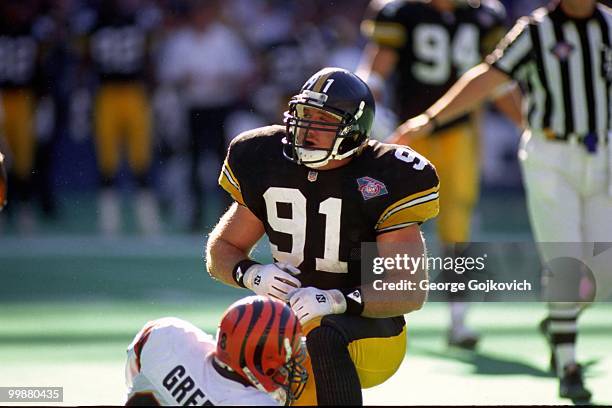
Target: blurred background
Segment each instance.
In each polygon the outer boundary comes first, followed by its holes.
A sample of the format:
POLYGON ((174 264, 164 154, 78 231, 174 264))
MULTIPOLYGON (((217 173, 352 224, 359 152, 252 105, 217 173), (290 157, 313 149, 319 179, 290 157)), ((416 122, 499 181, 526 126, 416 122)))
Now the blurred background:
MULTIPOLYGON (((247 293, 214 282, 206 274, 202 254, 207 234, 230 201, 216 182, 228 142, 242 131, 281 121, 286 102, 312 73, 327 65, 356 70, 365 41, 359 29, 368 0, 1 0, 0 5, 0 150, 6 154, 9 174, 9 203, 0 216, 0 385, 65 386, 64 399, 69 404, 123 404, 123 362, 126 345, 146 321, 171 314, 185 318, 214 334, 219 316, 231 301, 247 293)), ((543 304, 487 305, 474 311, 473 322, 485 335, 478 354, 449 354, 444 349, 446 318, 443 305, 432 303, 414 316, 408 357, 396 378, 366 393, 366 403, 423 404, 488 404, 556 403, 557 381, 547 370, 547 347, 535 328, 545 313, 543 304), (413 392, 405 395, 406 383, 413 392)), ((520 132, 500 114, 488 108, 481 123, 482 191, 474 220, 473 241, 530 241, 531 237, 516 154, 520 132)), ((597 400, 612 402, 612 392, 605 386, 611 379, 612 359, 603 352, 612 348, 608 307, 581 320, 584 336, 583 357, 595 367, 589 380, 597 400)), ((508 25, 545 2, 533 0, 505 0, 508 25)), ((387 119, 387 125, 377 128, 375 138, 386 138, 394 119, 387 119)), ((259 260, 270 260, 265 241, 255 251, 259 260)), ((433 227, 426 232, 434 240, 433 227)))
MULTIPOLYGON (((336 66, 356 70, 365 41, 359 29, 368 0, 313 1, 257 0, 3 0, 0 5, 0 149, 7 155, 10 177, 10 204, 0 218, 1 235, 37 235, 49 233, 102 234, 112 235, 141 233, 148 235, 171 232, 202 232, 228 202, 215 183, 228 141, 242 131, 257 126, 280 122, 289 97, 297 92, 304 80, 323 66, 336 66)), ((520 177, 516 163, 517 130, 493 112, 484 119, 483 182, 486 188, 520 188, 520 177)), ((543 1, 506 1, 508 25, 543 1)), ((374 137, 384 138, 392 127, 381 128, 374 137)))

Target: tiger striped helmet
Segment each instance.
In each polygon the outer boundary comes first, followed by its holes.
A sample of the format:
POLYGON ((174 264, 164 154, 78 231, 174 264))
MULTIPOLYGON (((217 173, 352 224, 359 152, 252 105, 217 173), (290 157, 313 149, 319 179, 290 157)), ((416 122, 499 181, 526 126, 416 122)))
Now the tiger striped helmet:
POLYGON ((217 335, 216 359, 223 365, 240 375, 260 390, 269 393, 275 392, 279 390, 284 391, 288 403, 297 399, 304 388, 308 375, 303 363, 306 358, 305 340, 300 323, 288 305, 278 300, 262 296, 250 296, 236 302, 229 307, 222 318, 217 335))

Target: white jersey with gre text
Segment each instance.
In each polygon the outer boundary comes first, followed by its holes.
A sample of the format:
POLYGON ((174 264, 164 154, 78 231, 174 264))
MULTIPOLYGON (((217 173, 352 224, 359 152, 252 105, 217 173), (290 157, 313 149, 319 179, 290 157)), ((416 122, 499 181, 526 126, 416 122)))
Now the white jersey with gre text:
POLYGON ((128 348, 128 357, 126 365, 126 382, 128 389, 128 401, 145 401, 162 405, 279 405, 272 397, 254 387, 245 385, 221 376, 215 369, 212 362, 216 344, 214 338, 188 322, 177 318, 168 317, 148 322, 136 336, 128 348))

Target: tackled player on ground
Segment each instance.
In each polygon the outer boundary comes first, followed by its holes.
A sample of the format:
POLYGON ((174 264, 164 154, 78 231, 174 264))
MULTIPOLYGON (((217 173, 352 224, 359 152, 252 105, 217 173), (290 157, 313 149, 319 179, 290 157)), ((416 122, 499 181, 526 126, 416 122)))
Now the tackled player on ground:
POLYGON ((252 296, 239 300, 230 306, 221 319, 216 340, 190 323, 177 318, 163 318, 148 322, 136 336, 128 349, 128 359, 126 365, 126 381, 128 388, 128 400, 126 405, 281 405, 292 402, 303 391, 307 376, 303 363, 306 358, 305 342, 299 321, 288 306, 279 301, 261 296, 252 296))

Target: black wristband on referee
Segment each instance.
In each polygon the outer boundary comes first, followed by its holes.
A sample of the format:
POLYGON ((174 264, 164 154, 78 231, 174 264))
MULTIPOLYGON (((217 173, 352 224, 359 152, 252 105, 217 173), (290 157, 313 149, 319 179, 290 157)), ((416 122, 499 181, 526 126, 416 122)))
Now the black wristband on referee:
POLYGON ((246 288, 243 282, 244 274, 251 266, 261 264, 257 262, 250 259, 245 259, 240 261, 235 265, 233 269, 232 276, 235 282, 242 288, 246 288))
POLYGON ((361 315, 364 309, 364 301, 361 293, 361 289, 357 288, 348 288, 344 289, 339 289, 342 294, 344 295, 346 303, 346 309, 345 313, 351 315, 361 315))

